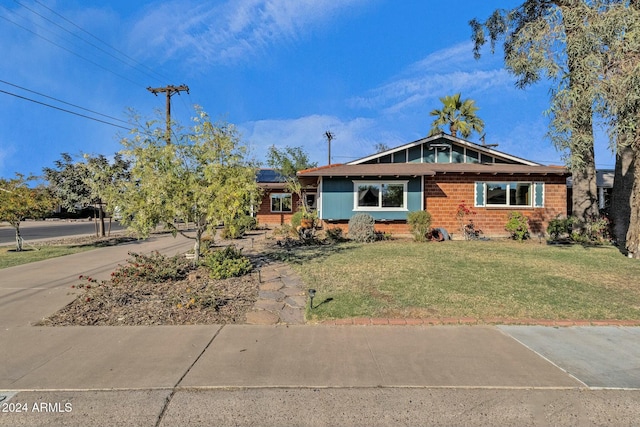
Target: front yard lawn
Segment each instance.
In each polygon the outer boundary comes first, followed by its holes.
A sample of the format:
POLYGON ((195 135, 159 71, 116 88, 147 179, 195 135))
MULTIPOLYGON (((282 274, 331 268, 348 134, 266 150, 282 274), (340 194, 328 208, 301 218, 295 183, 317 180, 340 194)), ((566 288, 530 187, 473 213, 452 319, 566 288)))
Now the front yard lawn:
POLYGON ((309 287, 317 290, 313 311, 307 307, 307 319, 313 321, 353 317, 394 318, 433 318, 468 317, 488 321, 503 319, 640 320, 640 263, 622 256, 615 247, 549 246, 543 243, 519 243, 508 241, 455 241, 440 243, 417 243, 410 241, 389 241, 372 244, 346 243, 332 246, 302 247, 274 254, 288 261, 309 287))

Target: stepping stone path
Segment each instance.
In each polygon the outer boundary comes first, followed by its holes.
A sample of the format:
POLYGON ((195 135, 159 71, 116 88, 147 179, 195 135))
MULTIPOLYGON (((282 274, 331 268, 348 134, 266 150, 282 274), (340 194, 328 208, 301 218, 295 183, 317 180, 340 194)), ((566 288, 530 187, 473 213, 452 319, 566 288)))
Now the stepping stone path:
POLYGON ((258 299, 253 308, 246 315, 246 324, 270 325, 279 324, 304 324, 304 314, 306 302, 306 293, 304 285, 300 279, 286 264, 278 262, 264 265, 260 268, 260 282, 258 299))
POLYGON ((243 249, 243 253, 251 257, 257 257, 258 276, 260 281, 258 299, 251 310, 246 313, 246 324, 261 325, 272 325, 281 324, 292 325, 305 323, 304 315, 307 302, 307 290, 300 277, 285 263, 272 261, 260 256, 261 249, 266 245, 265 234, 261 233, 244 239, 227 242, 243 249))

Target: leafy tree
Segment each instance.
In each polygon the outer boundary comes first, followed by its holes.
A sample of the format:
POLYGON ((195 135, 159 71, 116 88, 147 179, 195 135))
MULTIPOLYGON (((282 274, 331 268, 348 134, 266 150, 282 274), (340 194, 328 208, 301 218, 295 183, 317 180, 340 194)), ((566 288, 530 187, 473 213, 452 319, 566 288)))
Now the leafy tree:
POLYGON ((488 38, 493 52, 498 40, 504 39, 504 58, 506 67, 518 78, 516 85, 522 89, 538 81, 544 76, 556 80, 559 85, 552 92, 550 137, 559 149, 569 149, 568 165, 573 175, 573 213, 583 224, 598 214, 593 131, 593 107, 598 95, 597 91, 601 66, 600 47, 590 25, 598 16, 602 2, 588 2, 584 0, 527 0, 512 10, 498 9, 483 23, 475 19, 470 22, 475 43, 474 51, 476 58, 480 58, 480 48, 486 44, 488 38))
POLYGON ((29 187, 29 182, 35 179, 34 177, 26 178, 20 174, 16 174, 15 178, 8 180, 0 177, 0 221, 6 221, 15 229, 16 237, 16 251, 23 251, 23 240, 20 233, 20 223, 28 218, 42 218, 53 211, 55 201, 47 189, 41 186, 33 188, 29 187))
POLYGON ((94 198, 90 187, 88 183, 89 179, 89 172, 84 163, 75 161, 71 155, 67 153, 61 153, 61 159, 54 162, 56 168, 43 168, 44 177, 49 183, 50 187, 62 206, 70 212, 74 212, 94 203, 94 198))
MULTIPOLYGON (((103 207, 107 199, 116 200, 123 190, 125 185, 130 179, 130 161, 124 159, 120 153, 116 153, 112 163, 103 155, 92 156, 90 155, 84 155, 85 161, 85 167, 88 174, 87 183, 94 198, 99 203, 100 231, 101 235, 105 236, 104 215, 103 207)), ((107 204, 106 208, 109 213, 109 233, 111 225, 111 219, 118 206, 111 204, 107 204)))
POLYGON ((160 120, 147 122, 144 129, 134 129, 133 136, 122 140, 124 148, 122 152, 123 158, 131 161, 131 179, 123 182, 121 191, 108 193, 109 204, 120 208, 124 223, 146 237, 156 226, 161 225, 175 234, 180 233, 186 237, 194 239, 195 263, 199 261, 201 241, 205 231, 215 234, 215 226, 221 222, 228 221, 246 213, 252 201, 258 197, 259 191, 256 181, 256 168, 245 161, 246 148, 242 146, 235 127, 227 123, 212 123, 208 115, 201 108, 197 108, 193 126, 188 132, 177 130, 178 136, 172 144, 165 144, 165 134, 160 120), (195 223, 195 237, 178 228, 180 223, 195 223))
POLYGON ((615 142, 616 149, 616 163, 611 212, 613 223, 613 234, 621 250, 636 258, 640 258, 640 128, 638 124, 640 120, 640 0, 632 0, 628 2, 618 2, 603 9, 594 27, 601 40, 604 70, 602 78, 603 115, 608 118, 611 140, 615 142))
MULTIPOLYGON (((288 191, 297 194, 299 200, 302 200, 302 187, 297 176, 298 171, 316 167, 318 163, 310 161, 306 152, 300 147, 285 147, 281 150, 271 145, 267 155, 267 164, 285 179, 288 191)), ((303 210, 306 214, 306 205, 302 203, 303 210)))
MULTIPOLYGON (((107 193, 121 187, 115 183, 124 179, 128 179, 128 173, 129 163, 122 159, 121 155, 115 154, 113 165, 109 163, 108 159, 103 155, 94 156, 84 155, 84 161, 75 161, 69 153, 61 153, 61 159, 54 162, 56 168, 43 168, 44 175, 62 206, 71 212, 93 205, 98 205, 98 225, 96 229, 97 235, 105 236, 104 207, 107 193)), ((109 211, 113 211, 114 206, 106 206, 109 211)))
POLYGON ((474 130, 480 134, 484 127, 484 122, 475 114, 479 109, 471 99, 461 100, 461 94, 458 93, 451 96, 446 96, 440 99, 443 105, 442 109, 435 109, 429 113, 437 118, 433 122, 429 135, 431 136, 442 132, 442 126, 448 126, 451 135, 457 137, 458 130, 464 138, 468 138, 474 130))

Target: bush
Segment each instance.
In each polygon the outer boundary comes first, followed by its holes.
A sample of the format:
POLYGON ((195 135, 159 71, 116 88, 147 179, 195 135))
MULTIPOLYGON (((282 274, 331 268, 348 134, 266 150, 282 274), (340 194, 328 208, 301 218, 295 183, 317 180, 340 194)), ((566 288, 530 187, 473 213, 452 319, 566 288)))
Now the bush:
POLYGON ((428 235, 430 231, 431 221, 431 216, 428 212, 424 211, 414 211, 409 213, 407 219, 411 233, 413 234, 415 241, 424 242, 428 240, 428 235))
POLYGON ((515 240, 522 241, 529 238, 528 222, 528 218, 523 214, 519 212, 509 212, 508 221, 505 227, 505 229, 511 233, 511 237, 515 240))
POLYGON ((290 221, 292 227, 295 229, 301 225, 301 221, 303 217, 303 213, 302 211, 298 211, 293 214, 290 221))
POLYGON ((558 216, 550 221, 547 228, 547 232, 553 240, 557 240, 566 235, 570 236, 572 233, 572 228, 575 221, 575 217, 560 218, 562 217, 558 216))
POLYGON ((348 224, 348 235, 350 239, 359 242, 376 242, 376 234, 374 228, 375 220, 371 215, 364 213, 358 213, 351 217, 348 224))
POLYGON ((333 228, 328 228, 326 231, 326 237, 330 242, 335 243, 340 242, 344 240, 343 234, 343 230, 339 227, 335 227, 333 228))
POLYGON ((177 255, 169 258, 156 251, 149 255, 140 254, 129 252, 131 258, 127 260, 127 265, 119 265, 117 269, 111 274, 111 282, 115 284, 120 284, 132 279, 136 282, 155 283, 159 283, 171 280, 180 280, 184 279, 192 268, 190 262, 185 257, 177 255))
POLYGON ((257 220, 251 216, 247 215, 245 216, 241 216, 229 221, 225 221, 223 229, 220 236, 224 239, 234 239, 241 238, 246 232, 250 230, 254 230, 257 226, 257 220))
POLYGON ((202 263, 209 269, 211 278, 216 279, 224 279, 232 277, 239 277, 249 273, 252 269, 251 261, 247 257, 242 255, 242 249, 237 249, 233 246, 228 246, 224 249, 214 251, 205 257, 202 263))

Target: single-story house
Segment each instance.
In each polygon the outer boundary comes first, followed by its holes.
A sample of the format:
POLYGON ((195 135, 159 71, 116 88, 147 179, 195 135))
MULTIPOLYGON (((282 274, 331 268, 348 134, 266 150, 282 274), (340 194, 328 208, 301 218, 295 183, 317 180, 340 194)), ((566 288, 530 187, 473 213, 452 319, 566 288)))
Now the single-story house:
POLYGON ((288 190, 285 178, 272 169, 259 169, 256 177, 258 185, 263 189, 263 197, 258 206, 254 208, 254 212, 259 224, 272 226, 285 224, 290 222, 292 215, 300 209, 303 201, 311 211, 317 209, 317 187, 311 185, 303 188, 304 199, 301 201, 297 194, 292 193, 288 190))
MULTIPOLYGON (((337 164, 299 171, 298 176, 305 189, 305 194, 311 194, 321 223, 324 227, 339 227, 347 230, 348 220, 358 212, 368 213, 376 219, 376 230, 394 233, 408 233, 407 216, 410 211, 427 210, 432 216, 432 226, 443 228, 460 237, 460 225, 455 215, 461 203, 475 213, 467 218, 474 220, 475 227, 490 236, 502 236, 507 234, 504 228, 509 211, 518 211, 529 217, 531 232, 536 233, 545 232, 549 220, 567 213, 567 178, 569 174, 565 167, 546 166, 499 151, 490 146, 477 144, 445 134, 438 134, 344 164, 337 164)), ((269 223, 260 217, 269 218, 274 214, 283 214, 279 200, 292 197, 285 208, 293 212, 298 201, 284 190, 272 188, 260 208, 259 223, 269 223)))

